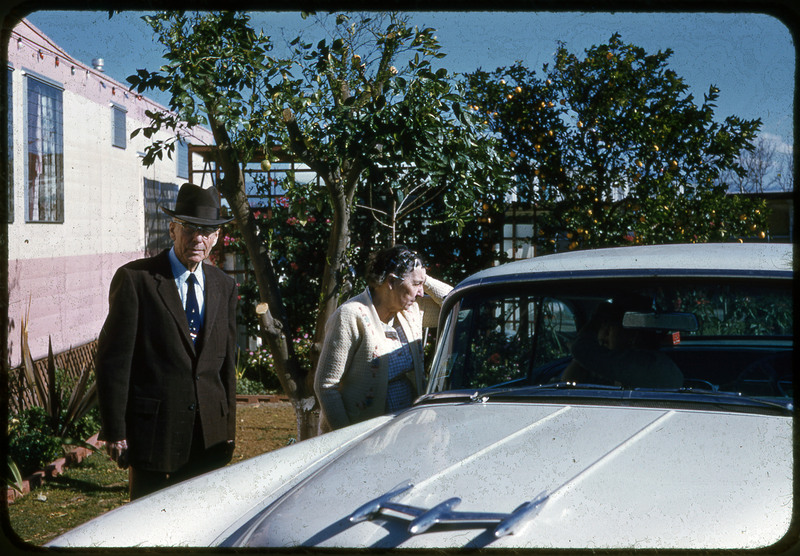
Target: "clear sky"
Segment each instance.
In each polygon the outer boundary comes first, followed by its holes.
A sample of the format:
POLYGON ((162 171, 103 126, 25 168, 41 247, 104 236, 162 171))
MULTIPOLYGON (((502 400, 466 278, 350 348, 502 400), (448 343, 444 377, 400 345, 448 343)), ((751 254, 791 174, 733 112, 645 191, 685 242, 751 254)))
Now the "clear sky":
MULTIPOLYGON (((613 33, 620 32, 623 41, 643 47, 649 54, 670 48, 674 53, 668 65, 686 80, 699 104, 712 83, 721 89, 716 116, 721 119, 732 114, 747 119, 762 118, 761 135, 777 142, 780 150, 787 151, 793 143, 793 99, 795 79, 795 47, 792 35, 784 23, 770 15, 750 13, 675 13, 473 12, 412 12, 412 23, 424 27, 433 27, 447 56, 441 63, 452 72, 470 72, 480 67, 488 71, 520 61, 529 68, 540 71, 543 63, 551 63, 559 40, 571 51, 579 55, 590 46, 607 42, 613 33)), ((106 74, 122 82, 138 68, 157 69, 162 63, 162 47, 153 40, 151 31, 141 19, 142 12, 122 12, 109 19, 107 12, 75 11, 40 11, 29 14, 28 19, 75 58, 88 64, 96 57, 104 58, 106 74)), ((310 25, 298 12, 253 12, 253 24, 272 37, 277 47, 284 44, 310 25)), ((149 96, 166 105, 167 99, 151 92, 149 96)))

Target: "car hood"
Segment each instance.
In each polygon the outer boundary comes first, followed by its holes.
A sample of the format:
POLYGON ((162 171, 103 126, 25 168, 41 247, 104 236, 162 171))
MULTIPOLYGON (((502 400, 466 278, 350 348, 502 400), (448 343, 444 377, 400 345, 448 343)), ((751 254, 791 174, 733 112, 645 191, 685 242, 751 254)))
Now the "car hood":
POLYGON ((728 412, 549 403, 486 402, 423 404, 393 417, 385 416, 331 432, 215 471, 136 500, 89 521, 48 543, 49 547, 200 546, 449 547, 666 548, 740 548, 773 545, 787 533, 792 515, 792 417, 728 412), (411 534, 405 514, 387 508, 354 523, 349 517, 399 485, 403 485, 391 503, 422 512, 446 502, 451 511, 507 516, 521 507, 521 518, 499 538, 493 533, 499 525, 465 522, 434 526, 423 533, 411 534))
POLYGON ((419 406, 380 426, 319 467, 254 516, 225 532, 219 540, 225 546, 425 547, 687 548, 756 547, 775 544, 787 533, 792 515, 792 418, 739 413, 648 408, 490 402, 419 406), (536 507, 507 536, 495 537, 493 525, 486 527, 469 522, 434 526, 421 534, 410 534, 408 521, 389 508, 355 524, 349 517, 361 507, 400 485, 412 485, 394 498, 393 503, 426 510, 457 497, 451 511, 507 515, 531 500, 536 507))

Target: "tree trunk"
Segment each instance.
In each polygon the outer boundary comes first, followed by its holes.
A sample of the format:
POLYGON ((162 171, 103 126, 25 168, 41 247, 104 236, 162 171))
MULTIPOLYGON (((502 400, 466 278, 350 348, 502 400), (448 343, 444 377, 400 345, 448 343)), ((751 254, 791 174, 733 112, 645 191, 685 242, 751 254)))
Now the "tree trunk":
POLYGON ((350 204, 343 191, 338 190, 336 195, 331 196, 333 207, 333 219, 321 284, 321 292, 317 315, 311 352, 312 372, 308 378, 308 386, 313 389, 313 381, 317 364, 324 340, 326 323, 338 306, 346 257, 346 252, 349 245, 349 234, 350 204))
POLYGON ((306 377, 306 390, 313 392, 314 377, 325 336, 325 324, 338 306, 342 283, 347 248, 349 244, 349 228, 350 214, 358 178, 362 168, 356 161, 344 167, 338 168, 317 159, 307 147, 301 131, 292 111, 288 108, 283 111, 283 118, 289 134, 292 149, 300 159, 319 175, 325 184, 333 211, 333 219, 321 284, 321 289, 313 341, 310 356, 312 367, 311 373, 306 377))
POLYGON ((257 226, 246 195, 244 174, 239 164, 238 156, 232 146, 226 128, 210 115, 209 122, 218 147, 218 164, 223 168, 223 176, 219 185, 220 191, 228 202, 244 239, 255 274, 262 309, 259 315, 262 339, 272 353, 281 386, 295 408, 298 425, 298 439, 302 440, 316 435, 316 418, 314 414, 315 397, 312 389, 308 387, 307 373, 299 363, 294 352, 289 321, 269 254, 259 240, 257 226))

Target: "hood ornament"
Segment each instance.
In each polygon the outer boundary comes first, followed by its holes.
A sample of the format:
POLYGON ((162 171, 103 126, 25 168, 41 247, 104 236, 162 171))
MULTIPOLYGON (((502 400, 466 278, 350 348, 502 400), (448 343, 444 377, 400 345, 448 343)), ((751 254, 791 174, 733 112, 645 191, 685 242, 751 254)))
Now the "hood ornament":
POLYGON ((450 498, 429 509, 397 503, 394 500, 414 487, 409 481, 404 481, 380 496, 361 506, 349 516, 349 521, 353 524, 373 519, 380 515, 388 519, 397 519, 410 522, 408 529, 409 534, 416 535, 424 533, 436 525, 460 526, 464 528, 489 528, 494 526, 494 536, 498 538, 517 533, 533 520, 541 510, 548 497, 544 491, 535 498, 522 504, 510 513, 474 512, 461 512, 453 509, 462 501, 457 497, 450 498))

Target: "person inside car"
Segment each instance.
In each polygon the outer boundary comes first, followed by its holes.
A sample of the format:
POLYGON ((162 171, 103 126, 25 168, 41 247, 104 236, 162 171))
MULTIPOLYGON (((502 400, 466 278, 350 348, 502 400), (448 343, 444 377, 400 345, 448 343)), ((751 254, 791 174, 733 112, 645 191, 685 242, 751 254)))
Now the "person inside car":
POLYGON ((609 384, 628 388, 680 388, 683 384, 683 374, 674 362, 658 349, 659 335, 653 330, 624 328, 622 324, 623 315, 628 311, 650 311, 646 301, 630 298, 603 303, 597 308, 592 318, 580 331, 571 348, 573 359, 561 375, 561 380, 569 382, 609 384))

